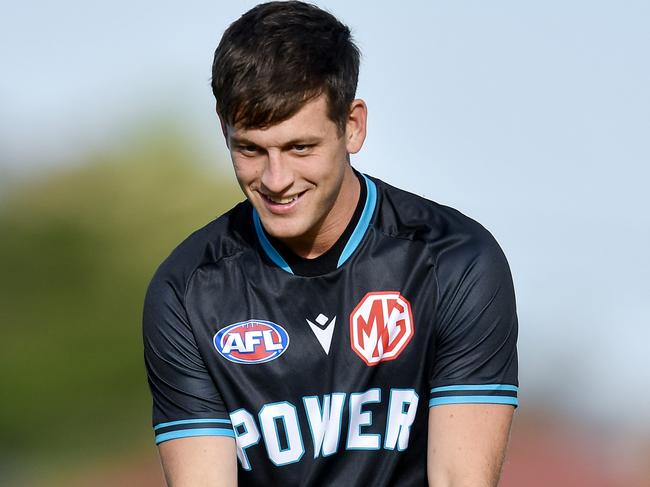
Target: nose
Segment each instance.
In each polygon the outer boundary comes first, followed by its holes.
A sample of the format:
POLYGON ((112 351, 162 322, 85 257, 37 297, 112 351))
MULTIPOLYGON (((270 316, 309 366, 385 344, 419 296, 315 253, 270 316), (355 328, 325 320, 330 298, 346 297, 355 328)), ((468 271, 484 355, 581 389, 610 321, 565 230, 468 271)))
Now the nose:
POLYGON ((281 150, 269 150, 267 154, 267 160, 261 178, 261 182, 265 190, 272 194, 282 194, 291 187, 294 181, 293 173, 290 162, 286 160, 284 155, 281 150))

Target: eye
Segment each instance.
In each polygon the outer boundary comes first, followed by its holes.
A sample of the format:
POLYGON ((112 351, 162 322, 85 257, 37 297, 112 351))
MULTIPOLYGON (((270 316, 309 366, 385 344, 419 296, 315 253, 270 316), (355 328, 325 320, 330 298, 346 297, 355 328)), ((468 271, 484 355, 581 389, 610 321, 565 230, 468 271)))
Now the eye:
POLYGON ((258 147, 254 145, 250 144, 246 145, 240 145, 238 146, 238 150, 242 153, 246 155, 254 155, 258 153, 258 147))
POLYGON ((300 153, 304 153, 311 149, 312 145, 304 144, 294 144, 292 148, 294 152, 300 153))

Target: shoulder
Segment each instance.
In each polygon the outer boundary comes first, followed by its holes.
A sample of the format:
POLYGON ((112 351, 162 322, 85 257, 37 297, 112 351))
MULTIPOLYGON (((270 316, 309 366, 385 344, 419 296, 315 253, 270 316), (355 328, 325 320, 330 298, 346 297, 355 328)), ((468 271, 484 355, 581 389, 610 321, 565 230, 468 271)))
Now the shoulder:
POLYGON ((372 178, 377 187, 378 196, 378 208, 375 220, 375 229, 388 236, 422 243, 431 254, 437 266, 451 267, 466 266, 479 263, 486 265, 508 266, 499 245, 491 233, 477 221, 455 209, 392 186, 376 178, 372 178))
POLYGON ((205 265, 216 263, 223 259, 242 253, 250 249, 252 227, 251 222, 251 206, 247 201, 243 201, 216 219, 191 234, 176 247, 157 269, 150 283, 148 294, 161 286, 173 288, 179 295, 183 295, 188 281, 191 277, 195 270, 205 265))

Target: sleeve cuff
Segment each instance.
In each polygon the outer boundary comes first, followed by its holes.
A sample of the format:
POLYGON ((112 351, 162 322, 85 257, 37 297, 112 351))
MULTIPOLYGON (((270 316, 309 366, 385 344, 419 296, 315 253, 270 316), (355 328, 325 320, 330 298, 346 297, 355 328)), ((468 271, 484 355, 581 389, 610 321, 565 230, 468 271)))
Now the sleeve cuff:
POLYGON ((479 385, 451 385, 432 388, 430 394, 429 407, 447 404, 469 404, 473 403, 502 404, 511 405, 517 408, 518 404, 517 394, 518 392, 518 387, 514 385, 502 384, 481 384, 479 385))
POLYGON ((180 438, 203 436, 218 436, 235 437, 230 419, 209 419, 203 418, 201 419, 189 419, 160 423, 154 426, 155 438, 155 443, 159 444, 165 441, 180 438))

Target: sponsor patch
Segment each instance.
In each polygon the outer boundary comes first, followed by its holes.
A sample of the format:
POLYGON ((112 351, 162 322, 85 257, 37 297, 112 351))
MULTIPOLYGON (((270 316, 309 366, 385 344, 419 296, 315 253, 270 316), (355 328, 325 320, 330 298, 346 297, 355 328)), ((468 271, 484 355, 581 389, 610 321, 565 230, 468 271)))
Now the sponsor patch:
POLYGON ((354 351, 367 365, 372 366, 381 362, 395 359, 399 356, 411 339, 414 333, 414 323, 410 303, 397 291, 368 292, 350 314, 350 334, 351 346, 354 351))
POLYGON ((251 364, 268 362, 277 358, 285 352, 289 345, 289 336, 284 328, 273 322, 262 320, 250 320, 226 326, 214 335, 213 342, 216 349, 223 357, 232 362, 244 364, 251 364))

